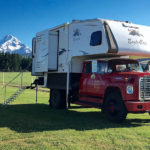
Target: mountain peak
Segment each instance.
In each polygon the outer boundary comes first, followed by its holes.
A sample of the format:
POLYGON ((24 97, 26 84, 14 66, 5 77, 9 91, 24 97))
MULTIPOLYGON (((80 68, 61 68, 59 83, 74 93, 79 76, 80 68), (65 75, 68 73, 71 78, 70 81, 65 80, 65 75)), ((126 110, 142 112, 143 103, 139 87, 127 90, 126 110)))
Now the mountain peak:
POLYGON ((13 36, 9 34, 10 35, 7 35, 3 38, 7 40, 8 40, 14 37, 15 36, 13 36))
POLYGON ((9 41, 10 42, 14 42, 12 43, 16 42, 18 43, 19 42, 20 42, 17 38, 11 35, 7 35, 0 41, 0 45, 1 44, 5 43, 9 41))
POLYGON ((0 52, 2 52, 7 53, 5 52, 14 53, 18 53, 22 55, 25 55, 31 53, 31 49, 23 43, 17 39, 17 38, 12 35, 6 35, 0 42, 0 52))

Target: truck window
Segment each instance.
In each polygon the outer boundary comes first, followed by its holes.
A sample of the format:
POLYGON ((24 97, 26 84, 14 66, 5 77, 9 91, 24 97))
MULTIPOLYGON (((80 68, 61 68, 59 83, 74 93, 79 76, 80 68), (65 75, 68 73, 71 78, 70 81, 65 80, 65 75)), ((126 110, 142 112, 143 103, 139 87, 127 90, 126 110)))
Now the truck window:
POLYGON ((107 63, 105 62, 98 62, 97 69, 97 73, 100 74, 105 74, 107 70, 107 63))
POLYGON ((108 71, 111 67, 112 72, 123 72, 130 71, 128 72, 133 71, 140 71, 139 68, 139 63, 137 61, 129 60, 113 60, 109 62, 109 67, 108 71))
POLYGON ((95 31, 97 32, 93 32, 91 35, 90 46, 96 46, 101 45, 102 41, 102 32, 100 31, 95 31))
POLYGON ((91 61, 89 64, 88 62, 85 66, 85 72, 86 74, 90 74, 92 72, 91 69, 91 61))
POLYGON ((116 65, 116 71, 123 71, 127 69, 126 64, 120 64, 116 65))

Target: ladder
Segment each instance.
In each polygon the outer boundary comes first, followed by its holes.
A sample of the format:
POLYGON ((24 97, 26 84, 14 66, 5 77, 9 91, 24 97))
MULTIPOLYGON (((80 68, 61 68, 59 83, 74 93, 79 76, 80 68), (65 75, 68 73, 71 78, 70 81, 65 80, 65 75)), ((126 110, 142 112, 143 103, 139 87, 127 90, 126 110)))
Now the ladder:
POLYGON ((23 72, 19 72, 17 75, 6 84, 3 86, 4 92, 5 90, 4 97, 4 101, 3 106, 5 106, 13 102, 19 95, 23 93, 23 92, 26 88, 27 87, 23 87, 22 84, 23 76, 23 72), (21 77, 21 81, 19 87, 18 85, 19 89, 17 91, 8 98, 6 98, 7 91, 6 93, 7 90, 7 87, 12 85, 9 85, 16 79, 19 77, 21 77))
POLYGON ((37 93, 38 87, 36 82, 38 81, 36 79, 33 83, 32 82, 30 86, 25 86, 21 85, 23 84, 23 72, 21 72, 19 73, 11 80, 6 84, 3 86, 4 92, 5 90, 4 97, 4 101, 3 106, 7 106, 8 105, 17 99, 17 97, 23 93, 26 89, 32 89, 36 88, 36 104, 37 102, 37 93), (12 85, 9 85, 16 79, 21 76, 21 81, 19 86, 18 84, 19 89, 8 98, 6 98, 7 91, 6 93, 7 90, 7 87, 12 85))
POLYGON ((26 88, 26 87, 22 88, 21 88, 18 90, 7 99, 5 100, 3 105, 7 105, 11 103, 15 100, 16 100, 17 97, 23 93, 26 88))

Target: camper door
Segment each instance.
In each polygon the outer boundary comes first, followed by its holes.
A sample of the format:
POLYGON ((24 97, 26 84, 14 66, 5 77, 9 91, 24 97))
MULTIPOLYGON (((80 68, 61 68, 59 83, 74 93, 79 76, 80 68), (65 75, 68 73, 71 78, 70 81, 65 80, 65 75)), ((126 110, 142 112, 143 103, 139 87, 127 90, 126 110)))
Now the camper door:
POLYGON ((36 60, 35 65, 35 72, 47 72, 48 70, 48 30, 46 31, 44 31, 37 34, 36 39, 36 51, 35 58, 36 56, 35 62, 36 60))
POLYGON ((32 74, 33 76, 36 75, 35 70, 35 62, 36 56, 35 58, 36 50, 36 39, 35 36, 32 40, 32 74))

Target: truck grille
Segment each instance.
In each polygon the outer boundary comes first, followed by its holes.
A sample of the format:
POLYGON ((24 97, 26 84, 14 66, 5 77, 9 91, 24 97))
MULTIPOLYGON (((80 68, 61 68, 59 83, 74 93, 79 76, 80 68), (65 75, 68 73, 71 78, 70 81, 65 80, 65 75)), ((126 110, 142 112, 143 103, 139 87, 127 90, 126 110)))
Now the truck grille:
POLYGON ((140 83, 139 81, 140 85, 140 92, 139 90, 140 94, 140 99, 145 100, 150 100, 150 76, 145 76, 140 78, 140 83))

